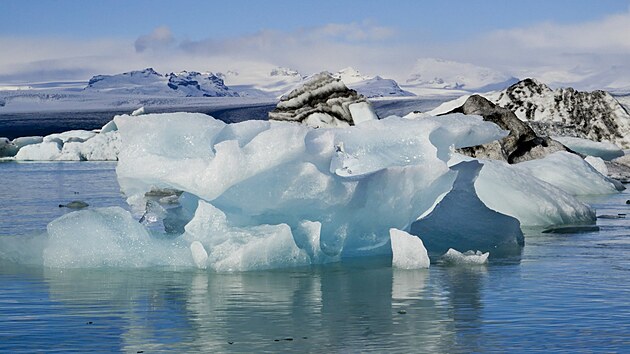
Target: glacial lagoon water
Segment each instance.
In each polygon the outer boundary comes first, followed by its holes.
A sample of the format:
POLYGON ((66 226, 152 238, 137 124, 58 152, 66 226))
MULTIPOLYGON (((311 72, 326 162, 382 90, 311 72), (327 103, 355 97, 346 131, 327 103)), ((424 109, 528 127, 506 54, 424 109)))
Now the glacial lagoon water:
MULTIPOLYGON (((452 266, 434 265, 428 270, 409 271, 392 269, 388 258, 357 259, 316 267, 228 274, 220 274, 193 269, 53 269, 8 262, 5 248, 0 253, 0 293, 0 352, 15 353, 48 352, 264 352, 396 352, 459 353, 478 352, 630 352, 630 218, 598 219, 599 232, 572 234, 544 234, 537 230, 526 230, 526 244, 519 256, 491 260, 487 266, 452 266)), ((0 162, 0 239, 14 238, 43 233, 48 222, 70 210, 57 206, 79 198, 92 206, 126 206, 116 184, 115 163, 26 163, 0 162)), ((596 207, 598 215, 630 214, 630 192, 584 199, 596 207)))

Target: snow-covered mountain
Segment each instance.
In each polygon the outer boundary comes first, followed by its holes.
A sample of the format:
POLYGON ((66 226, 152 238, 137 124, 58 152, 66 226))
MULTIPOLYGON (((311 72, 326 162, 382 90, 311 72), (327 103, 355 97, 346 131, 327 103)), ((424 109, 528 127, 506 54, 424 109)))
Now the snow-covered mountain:
POLYGON ((237 97, 238 93, 230 89, 226 86, 221 78, 211 73, 201 73, 193 71, 189 72, 185 71, 163 75, 150 68, 139 71, 134 71, 113 75, 98 75, 91 78, 85 90, 88 91, 95 91, 103 93, 120 94, 145 95, 156 95, 194 97, 237 97))
POLYGON ((332 75, 334 77, 340 79, 348 88, 356 90, 359 93, 369 98, 390 97, 400 97, 415 96, 415 94, 401 89, 397 82, 391 79, 385 79, 379 76, 367 76, 362 74, 357 70, 351 67, 347 67, 332 75))
POLYGON ((415 93, 424 93, 427 89, 444 90, 452 90, 484 92, 503 89, 508 86, 518 81, 516 78, 489 68, 478 66, 471 64, 452 61, 434 58, 422 58, 417 60, 412 72, 402 86, 402 88, 415 93))
POLYGON ((574 136, 599 141, 610 141, 624 148, 630 148, 630 114, 616 99, 607 92, 599 90, 588 92, 581 92, 569 87, 553 90, 546 85, 534 79, 525 79, 500 92, 490 95, 491 100, 503 107, 510 109, 522 120, 531 122, 534 129, 552 135, 574 136))

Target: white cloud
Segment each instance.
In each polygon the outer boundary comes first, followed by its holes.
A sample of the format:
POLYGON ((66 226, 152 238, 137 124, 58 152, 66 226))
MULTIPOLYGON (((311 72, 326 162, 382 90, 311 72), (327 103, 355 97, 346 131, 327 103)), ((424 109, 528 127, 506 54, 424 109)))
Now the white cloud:
MULTIPOLYGON (((400 29, 382 26, 370 21, 346 23, 329 23, 322 26, 285 31, 265 29, 251 34, 221 38, 210 37, 197 41, 177 39, 168 27, 160 27, 135 39, 76 40, 53 38, 12 38, 0 37, 0 49, 8 48, 0 58, 0 81, 27 81, 35 77, 45 80, 49 77, 73 76, 70 79, 86 79, 95 74, 120 72, 150 67, 162 72, 182 70, 225 71, 247 62, 250 68, 253 62, 291 67, 307 73, 353 66, 367 74, 377 74, 405 81, 412 70, 417 58, 438 57, 487 67, 519 77, 534 76, 557 83, 577 82, 586 77, 597 77, 627 75, 630 82, 630 11, 593 21, 571 25, 548 23, 484 33, 460 40, 437 43, 430 38, 412 33, 401 33, 400 29)), ((604 86, 606 80, 601 78, 597 83, 604 86)))
POLYGON ((508 72, 518 77, 535 76, 543 80, 560 85, 573 83, 591 89, 582 79, 591 77, 591 81, 600 85, 604 83, 596 77, 609 75, 610 70, 614 69, 616 73, 626 72, 628 87, 630 87, 630 23, 630 12, 606 17, 597 21, 566 25, 550 23, 543 23, 533 26, 496 31, 481 35, 469 41, 435 46, 433 50, 439 55, 453 59, 472 62, 508 72))

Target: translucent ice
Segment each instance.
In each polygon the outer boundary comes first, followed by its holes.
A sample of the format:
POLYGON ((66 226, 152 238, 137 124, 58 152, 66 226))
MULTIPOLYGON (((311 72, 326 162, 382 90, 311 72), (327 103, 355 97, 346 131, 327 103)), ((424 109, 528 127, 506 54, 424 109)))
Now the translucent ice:
POLYGON ((207 202, 200 201, 194 218, 186 227, 185 239, 191 242, 194 257, 200 258, 200 248, 192 245, 196 242, 200 243, 203 249, 210 251, 207 255, 207 264, 215 271, 233 271, 254 270, 286 267, 310 264, 310 260, 306 252, 298 248, 294 241, 290 228, 286 224, 274 225, 261 225, 249 227, 236 227, 229 224, 224 213, 207 202))
MULTIPOLYGON (((595 222, 595 213, 589 206, 579 201, 573 196, 554 186, 518 169, 502 161, 480 160, 484 165, 475 182, 475 190, 480 200, 489 208, 498 212, 518 219, 522 226, 543 226, 567 224, 582 224, 595 222)), ((455 155, 449 163, 453 165, 460 161, 471 159, 460 155, 455 155)), ((571 170, 563 172, 570 174, 571 170)))
POLYGON ((51 222, 48 226, 48 236, 46 245, 43 251, 43 264, 48 267, 69 268, 119 267, 147 267, 153 265, 192 265, 190 251, 174 242, 152 238, 146 228, 135 220, 129 212, 119 207, 111 207, 96 209, 88 209, 67 214, 51 222))
MULTIPOLYGON (((388 252, 388 228, 407 229, 416 218, 433 205, 435 199, 450 189, 454 175, 440 157, 447 159, 451 147, 490 141, 506 134, 495 126, 478 119, 458 115, 415 121, 393 118, 377 121, 367 121, 355 127, 336 129, 314 129, 286 122, 248 122, 226 125, 207 116, 180 113, 167 115, 121 116, 115 119, 124 143, 117 170, 120 185, 132 202, 141 201, 145 193, 154 187, 179 189, 195 196, 224 212, 226 218, 243 227, 286 224, 295 235, 305 221, 319 223, 321 230, 318 259, 333 259, 341 255, 348 256, 388 252), (335 165, 345 165, 338 162, 342 144, 351 160, 356 161, 345 176, 335 165)), ((213 264, 213 248, 204 243, 213 264)))
POLYGON ((38 144, 34 144, 25 146, 18 151, 15 157, 16 160, 42 160, 47 161, 54 160, 60 156, 61 152, 61 143, 57 141, 49 141, 47 142, 43 142, 38 144))
POLYGON ((202 244, 198 241, 193 241, 190 246, 192 257, 195 264, 198 268, 202 269, 206 269, 207 267, 208 254, 202 244))

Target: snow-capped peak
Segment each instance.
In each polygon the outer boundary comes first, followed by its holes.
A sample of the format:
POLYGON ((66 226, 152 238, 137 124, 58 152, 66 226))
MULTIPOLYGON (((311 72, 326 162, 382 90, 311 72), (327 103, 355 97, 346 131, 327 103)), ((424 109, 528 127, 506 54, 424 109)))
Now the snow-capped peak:
POLYGON ((346 68, 339 70, 337 73, 333 74, 333 77, 340 79, 347 85, 356 83, 374 78, 374 77, 363 75, 357 70, 352 67, 346 67, 346 68))

